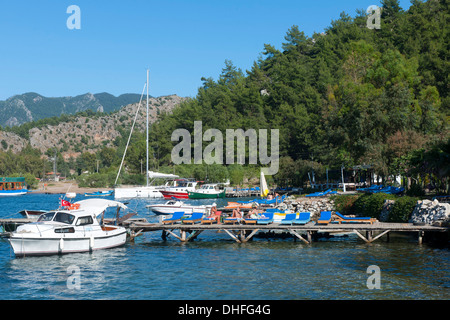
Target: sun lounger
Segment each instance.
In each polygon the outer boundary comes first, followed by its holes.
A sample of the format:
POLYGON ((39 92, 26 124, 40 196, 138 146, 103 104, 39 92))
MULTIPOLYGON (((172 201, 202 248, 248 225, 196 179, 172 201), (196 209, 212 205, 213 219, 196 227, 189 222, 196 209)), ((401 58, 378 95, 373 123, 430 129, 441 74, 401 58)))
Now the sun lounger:
POLYGON ((293 224, 299 224, 303 225, 309 222, 310 220, 310 216, 311 216, 310 212, 300 212, 299 214, 299 218, 293 220, 293 224))
POLYGON ((203 215, 203 213, 199 212, 193 212, 191 216, 191 217, 182 220, 183 225, 184 224, 193 224, 201 222, 203 215))
POLYGON ((203 217, 201 221, 202 224, 210 224, 219 223, 220 221, 220 217, 222 212, 221 211, 217 211, 215 217, 203 217))
POLYGON ((335 214, 338 217, 333 221, 339 223, 368 223, 372 224, 377 221, 375 218, 367 217, 347 217, 343 215, 336 211, 335 214))
POLYGON ((172 224, 181 222, 181 218, 184 216, 184 212, 174 212, 171 218, 163 220, 162 223, 165 224, 172 224))
POLYGON ((245 224, 256 224, 258 220, 259 219, 253 218, 244 218, 243 221, 245 224))
POLYGON ((326 224, 330 223, 331 219, 331 211, 322 211, 318 220, 317 219, 317 224, 326 224))
POLYGON ((286 224, 291 225, 294 219, 295 221, 296 217, 296 213, 288 213, 283 220, 281 220, 280 224, 286 224))
POLYGON ((267 212, 263 213, 264 217, 262 217, 258 218, 257 224, 269 224, 273 222, 274 218, 274 213, 272 212, 267 212))
POLYGON ((224 224, 239 224, 242 219, 243 218, 236 218, 228 217, 230 218, 225 218, 223 221, 224 224))

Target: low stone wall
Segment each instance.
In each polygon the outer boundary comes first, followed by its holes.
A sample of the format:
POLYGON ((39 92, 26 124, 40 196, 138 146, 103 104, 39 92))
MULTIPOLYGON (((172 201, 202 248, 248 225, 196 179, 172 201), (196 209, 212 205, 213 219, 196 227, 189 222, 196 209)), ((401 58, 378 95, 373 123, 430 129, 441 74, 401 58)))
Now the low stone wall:
POLYGON ((311 212, 311 219, 313 220, 317 219, 320 215, 320 211, 331 211, 335 210, 334 207, 334 201, 329 198, 325 197, 319 198, 299 198, 289 197, 285 202, 278 206, 281 210, 290 210, 293 212, 311 212))
POLYGON ((432 201, 428 200, 419 200, 412 214, 411 218, 409 222, 417 224, 426 224, 442 226, 450 224, 450 203, 441 203, 437 200, 432 201))

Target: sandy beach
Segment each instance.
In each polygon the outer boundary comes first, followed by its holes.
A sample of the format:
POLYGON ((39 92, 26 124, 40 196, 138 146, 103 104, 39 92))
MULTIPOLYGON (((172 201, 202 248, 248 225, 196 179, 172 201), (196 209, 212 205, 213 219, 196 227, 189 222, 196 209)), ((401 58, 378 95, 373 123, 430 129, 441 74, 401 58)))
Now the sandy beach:
POLYGON ((78 187, 77 181, 67 181, 61 182, 63 181, 57 182, 51 181, 44 183, 39 183, 39 187, 36 189, 30 190, 34 193, 60 194, 64 194, 68 192, 74 192, 78 194, 83 194, 89 192, 104 191, 111 190, 111 188, 96 188, 78 187))

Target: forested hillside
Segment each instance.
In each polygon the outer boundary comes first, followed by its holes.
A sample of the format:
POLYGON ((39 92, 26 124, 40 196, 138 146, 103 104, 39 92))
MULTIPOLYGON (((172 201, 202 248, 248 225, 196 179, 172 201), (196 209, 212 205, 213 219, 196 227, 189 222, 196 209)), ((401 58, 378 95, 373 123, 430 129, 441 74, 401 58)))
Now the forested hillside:
POLYGON ((299 183, 307 178, 305 173, 312 168, 324 172, 324 167, 333 168, 363 164, 372 164, 379 175, 432 172, 436 181, 448 178, 448 160, 449 86, 449 11, 447 1, 413 1, 409 10, 403 11, 396 0, 384 0, 382 4, 381 29, 370 29, 366 27, 367 14, 359 11, 354 18, 344 12, 323 32, 307 37, 298 25, 288 30, 281 49, 266 43, 261 58, 245 73, 227 60, 218 81, 205 79, 195 98, 180 105, 172 114, 164 116, 153 128, 153 139, 158 139, 162 158, 169 164, 172 146, 170 135, 177 128, 185 128, 193 133, 193 121, 202 120, 204 129, 216 128, 224 132, 228 128, 279 128, 280 135, 281 170, 275 178, 281 183, 299 183), (437 152, 440 156, 426 162, 427 152, 437 152), (440 168, 447 167, 444 173, 440 168))

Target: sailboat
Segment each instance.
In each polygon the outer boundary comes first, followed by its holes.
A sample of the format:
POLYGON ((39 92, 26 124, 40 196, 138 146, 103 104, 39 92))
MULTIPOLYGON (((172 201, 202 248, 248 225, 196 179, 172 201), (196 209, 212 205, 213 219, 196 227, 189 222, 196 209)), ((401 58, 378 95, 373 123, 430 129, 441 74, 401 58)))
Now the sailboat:
POLYGON ((172 174, 166 174, 150 171, 149 170, 149 147, 148 143, 149 133, 149 70, 147 70, 147 80, 142 93, 141 97, 127 143, 119 170, 115 182, 116 186, 122 168, 127 150, 140 108, 145 88, 147 93, 146 115, 147 119, 146 128, 146 178, 146 186, 122 187, 116 187, 114 190, 115 199, 126 198, 163 198, 161 191, 165 189, 168 185, 167 184, 157 186, 152 184, 158 179, 171 180, 178 178, 179 176, 172 174))
POLYGON ((265 177, 265 176, 262 170, 261 172, 260 179, 260 194, 261 198, 265 198, 268 195, 269 191, 265 177))

